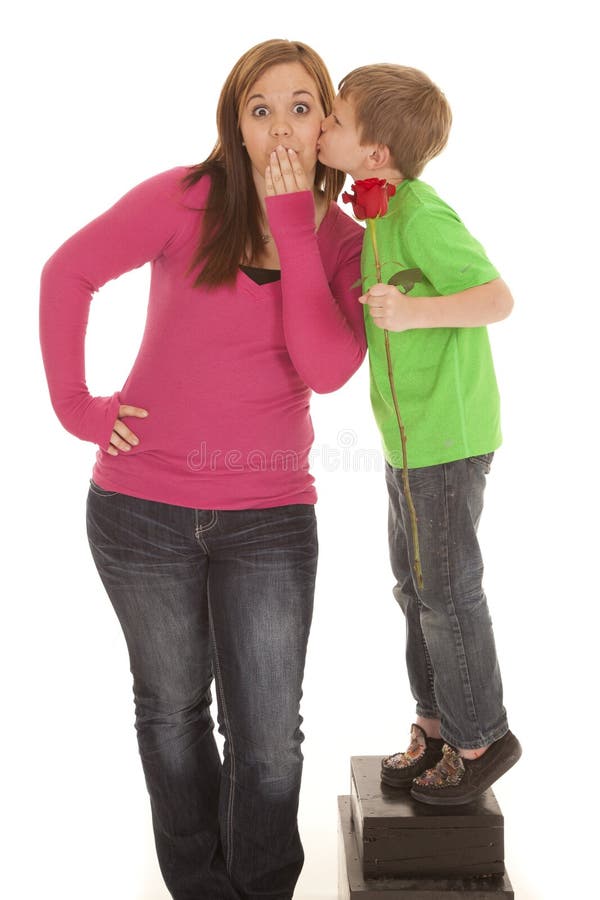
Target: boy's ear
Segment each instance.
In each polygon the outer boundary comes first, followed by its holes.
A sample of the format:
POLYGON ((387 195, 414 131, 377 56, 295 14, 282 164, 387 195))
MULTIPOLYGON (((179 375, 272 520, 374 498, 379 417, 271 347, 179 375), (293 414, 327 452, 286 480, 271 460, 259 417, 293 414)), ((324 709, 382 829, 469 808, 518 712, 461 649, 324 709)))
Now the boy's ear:
POLYGON ((391 155, 389 149, 386 145, 379 144, 371 146, 366 161, 367 168, 373 171, 383 168, 388 167, 390 164, 391 155))

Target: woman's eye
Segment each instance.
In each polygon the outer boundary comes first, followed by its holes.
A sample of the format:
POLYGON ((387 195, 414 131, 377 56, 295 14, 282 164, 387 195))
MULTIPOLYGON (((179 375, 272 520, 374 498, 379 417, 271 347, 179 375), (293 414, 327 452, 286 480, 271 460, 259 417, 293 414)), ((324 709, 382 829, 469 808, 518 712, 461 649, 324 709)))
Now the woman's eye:
POLYGON ((258 117, 264 117, 269 114, 268 113, 268 109, 267 108, 263 106, 259 106, 259 107, 254 108, 252 112, 253 116, 258 117))
POLYGON ((293 108, 294 112, 297 113, 301 114, 305 114, 309 112, 309 107, 304 103, 297 103, 293 108))

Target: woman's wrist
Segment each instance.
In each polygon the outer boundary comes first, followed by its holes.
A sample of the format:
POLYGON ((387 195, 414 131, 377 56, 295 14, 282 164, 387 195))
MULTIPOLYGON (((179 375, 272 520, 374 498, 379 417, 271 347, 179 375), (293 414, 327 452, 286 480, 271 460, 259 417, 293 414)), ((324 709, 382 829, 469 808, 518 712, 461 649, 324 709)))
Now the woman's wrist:
POLYGON ((315 202, 311 189, 297 192, 268 197, 265 202, 270 229, 275 239, 292 235, 299 238, 304 230, 310 233, 315 231, 315 202))

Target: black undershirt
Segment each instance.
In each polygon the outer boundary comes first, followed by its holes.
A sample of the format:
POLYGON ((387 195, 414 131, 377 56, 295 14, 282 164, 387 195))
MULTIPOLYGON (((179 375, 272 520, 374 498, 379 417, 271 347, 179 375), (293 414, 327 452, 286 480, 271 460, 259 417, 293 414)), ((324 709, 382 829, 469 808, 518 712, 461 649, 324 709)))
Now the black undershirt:
POLYGON ((261 285, 274 282, 279 281, 281 277, 281 272, 277 269, 270 269, 240 265, 240 269, 257 284, 261 285))

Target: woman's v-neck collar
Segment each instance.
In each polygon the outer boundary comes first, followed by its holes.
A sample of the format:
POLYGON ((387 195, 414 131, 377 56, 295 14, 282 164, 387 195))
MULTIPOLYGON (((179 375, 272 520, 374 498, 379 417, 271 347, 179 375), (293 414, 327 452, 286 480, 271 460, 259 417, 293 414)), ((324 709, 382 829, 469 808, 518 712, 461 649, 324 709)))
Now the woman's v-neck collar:
MULTIPOLYGON (((281 279, 263 284, 257 284, 252 278, 238 266, 238 276, 241 280, 241 284, 246 292, 258 297, 262 298, 279 290, 281 285, 281 279)), ((330 230, 334 227, 337 215, 342 213, 337 204, 332 201, 318 228, 316 230, 317 239, 320 240, 327 235, 330 230)))

